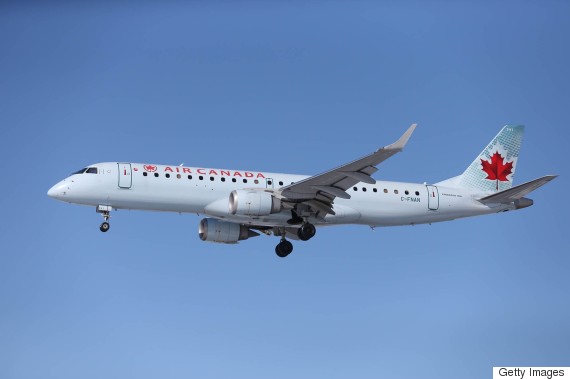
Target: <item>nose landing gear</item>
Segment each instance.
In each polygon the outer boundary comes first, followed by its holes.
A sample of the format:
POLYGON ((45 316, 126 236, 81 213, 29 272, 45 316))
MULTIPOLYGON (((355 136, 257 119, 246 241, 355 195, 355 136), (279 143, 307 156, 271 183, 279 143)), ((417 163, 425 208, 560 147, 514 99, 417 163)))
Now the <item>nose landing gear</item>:
POLYGON ((106 232, 110 229, 110 225, 109 222, 106 221, 104 222, 100 225, 100 231, 102 232, 106 232))
POLYGON ((103 232, 107 232, 110 228, 110 224, 108 221, 110 218, 110 212, 113 208, 110 206, 102 205, 98 205, 96 208, 96 212, 102 214, 104 221, 100 226, 100 231, 103 232))

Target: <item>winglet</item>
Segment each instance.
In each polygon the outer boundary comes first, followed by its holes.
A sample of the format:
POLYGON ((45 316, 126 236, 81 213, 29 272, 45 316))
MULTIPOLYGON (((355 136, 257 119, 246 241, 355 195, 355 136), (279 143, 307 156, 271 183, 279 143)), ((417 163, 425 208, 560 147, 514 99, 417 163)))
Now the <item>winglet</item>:
POLYGON ((407 130, 397 141, 392 144, 385 147, 383 148, 385 149, 398 150, 402 150, 407 143, 415 129, 417 125, 417 124, 413 123, 407 130))

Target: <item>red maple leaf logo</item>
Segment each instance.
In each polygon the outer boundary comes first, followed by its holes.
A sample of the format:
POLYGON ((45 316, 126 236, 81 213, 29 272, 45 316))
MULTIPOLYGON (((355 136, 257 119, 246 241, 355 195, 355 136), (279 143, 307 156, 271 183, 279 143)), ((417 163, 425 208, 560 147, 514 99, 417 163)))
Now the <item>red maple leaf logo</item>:
POLYGON ((145 165, 142 167, 146 170, 144 171, 151 172, 155 172, 157 170, 157 166, 153 165, 145 165))
POLYGON ((507 176, 512 173, 513 165, 513 161, 504 163, 505 159, 497 150, 491 157, 489 161, 481 159, 482 169, 487 175, 485 179, 497 181, 497 190, 498 188, 498 181, 508 181, 507 176))

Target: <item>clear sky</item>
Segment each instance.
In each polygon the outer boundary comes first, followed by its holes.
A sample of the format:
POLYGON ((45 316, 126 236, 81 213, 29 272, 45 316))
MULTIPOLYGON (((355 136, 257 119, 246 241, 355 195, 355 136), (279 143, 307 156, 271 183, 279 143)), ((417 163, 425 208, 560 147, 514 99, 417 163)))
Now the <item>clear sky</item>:
POLYGON ((222 1, 204 2, 1 2, 0 6, 0 157, 3 164, 0 233, 0 378, 52 378, 489 378, 492 365, 570 365, 570 248, 568 240, 568 112, 570 108, 570 5, 567 1, 435 2, 222 1), (279 260, 273 251, 278 239, 263 236, 232 246, 203 243, 197 238, 198 216, 124 211, 114 212, 110 233, 99 232, 100 217, 93 209, 54 201, 45 195, 50 186, 81 167, 100 161, 128 161, 312 174, 332 168, 394 141, 413 122, 420 124, 405 151, 382 164, 375 178, 432 183, 461 173, 505 123, 525 124, 527 128, 516 177, 517 184, 549 173, 562 176, 532 194, 535 206, 521 211, 424 226, 375 229, 352 226, 324 229, 308 243, 297 242, 292 256, 279 260))

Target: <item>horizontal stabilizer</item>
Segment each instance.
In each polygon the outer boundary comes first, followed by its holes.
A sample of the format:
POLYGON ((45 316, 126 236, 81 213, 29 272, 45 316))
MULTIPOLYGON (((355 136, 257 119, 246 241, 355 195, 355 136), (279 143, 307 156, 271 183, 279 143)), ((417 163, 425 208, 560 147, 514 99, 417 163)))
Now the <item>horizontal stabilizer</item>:
POLYGON ((542 177, 520 185, 511 188, 479 199, 479 201, 485 204, 490 203, 510 203, 519 199, 523 198, 524 196, 542 186, 557 177, 557 175, 548 175, 543 177, 542 177))

